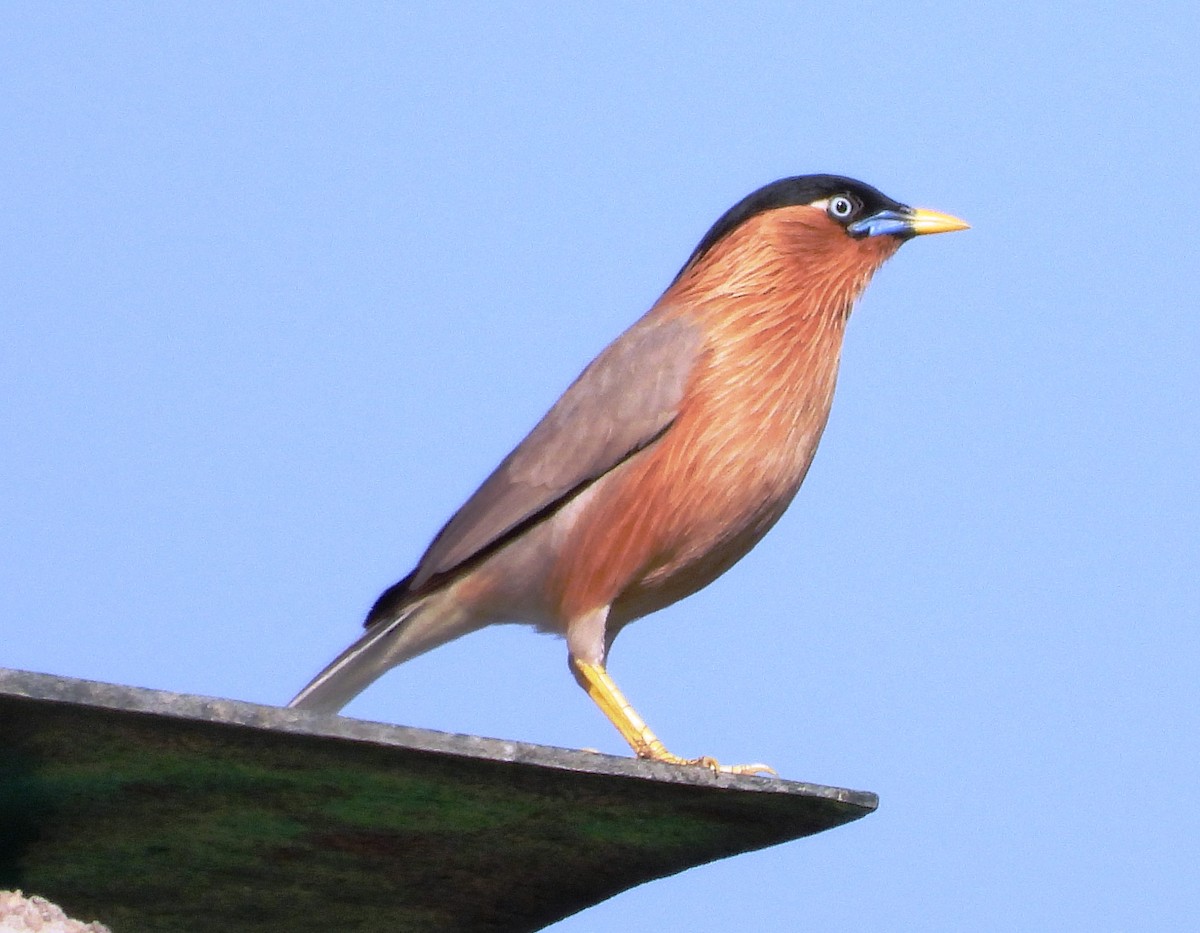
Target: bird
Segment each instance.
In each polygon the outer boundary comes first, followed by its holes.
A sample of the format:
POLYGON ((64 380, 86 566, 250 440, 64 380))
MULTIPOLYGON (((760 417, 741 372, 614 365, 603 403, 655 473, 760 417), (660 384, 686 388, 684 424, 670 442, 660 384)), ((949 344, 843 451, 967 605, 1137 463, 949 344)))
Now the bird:
POLYGON ((830 413, 847 319, 875 271, 909 238, 969 228, 955 216, 905 205, 862 182, 837 174, 789 176, 757 189, 719 216, 650 310, 596 356, 528 434, 439 531, 411 573, 381 594, 366 617, 364 633, 298 692, 289 707, 334 714, 386 671, 449 641, 494 623, 522 622, 565 637, 570 672, 640 758, 732 774, 774 774, 767 764, 723 765, 710 755, 686 759, 670 752, 621 692, 605 666, 614 639, 629 623, 689 596, 721 576, 751 550, 784 513, 805 478, 830 413))

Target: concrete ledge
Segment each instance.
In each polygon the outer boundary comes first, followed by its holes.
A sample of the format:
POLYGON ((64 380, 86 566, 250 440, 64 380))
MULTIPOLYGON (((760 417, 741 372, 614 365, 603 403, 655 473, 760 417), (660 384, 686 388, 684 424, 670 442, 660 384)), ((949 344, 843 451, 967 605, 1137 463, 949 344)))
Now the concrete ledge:
POLYGON ((46 896, 77 916, 97 917, 119 933, 162 931, 492 930, 532 931, 641 883, 717 859, 826 830, 860 818, 878 806, 875 794, 760 777, 726 775, 579 751, 428 731, 250 704, 0 669, 0 885, 46 896))

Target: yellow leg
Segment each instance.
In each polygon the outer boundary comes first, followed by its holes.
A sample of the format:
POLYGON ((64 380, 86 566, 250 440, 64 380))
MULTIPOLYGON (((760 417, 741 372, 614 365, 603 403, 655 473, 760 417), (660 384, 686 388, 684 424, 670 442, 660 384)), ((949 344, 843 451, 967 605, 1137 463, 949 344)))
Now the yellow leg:
POLYGON ((639 757, 674 764, 697 765, 710 768, 715 772, 736 774, 775 773, 774 769, 762 764, 722 766, 712 757, 685 759, 670 753, 624 696, 603 666, 571 658, 572 664, 580 683, 605 715, 615 726, 639 757))

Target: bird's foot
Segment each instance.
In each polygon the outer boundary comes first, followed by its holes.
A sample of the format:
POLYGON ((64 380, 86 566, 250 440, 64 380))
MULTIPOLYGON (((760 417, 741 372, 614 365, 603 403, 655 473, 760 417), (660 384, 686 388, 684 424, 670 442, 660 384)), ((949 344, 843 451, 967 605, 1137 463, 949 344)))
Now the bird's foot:
POLYGON ((670 764, 696 766, 707 768, 716 774, 728 774, 743 775, 766 774, 778 776, 777 772, 771 767, 762 763, 729 765, 721 765, 717 759, 710 756, 703 756, 693 759, 683 758, 667 751, 661 742, 657 742, 657 748, 651 747, 638 750, 638 757, 670 764))
POLYGON ((762 763, 752 763, 750 764, 726 765, 718 765, 718 772, 739 775, 769 775, 775 777, 779 776, 777 771, 772 767, 762 763))
POLYGON ((672 754, 649 728, 620 691, 602 665, 572 658, 573 669, 580 683, 631 746, 638 758, 678 765, 700 766, 722 774, 778 774, 773 768, 761 763, 742 765, 721 765, 716 759, 706 756, 694 759, 687 759, 672 754))

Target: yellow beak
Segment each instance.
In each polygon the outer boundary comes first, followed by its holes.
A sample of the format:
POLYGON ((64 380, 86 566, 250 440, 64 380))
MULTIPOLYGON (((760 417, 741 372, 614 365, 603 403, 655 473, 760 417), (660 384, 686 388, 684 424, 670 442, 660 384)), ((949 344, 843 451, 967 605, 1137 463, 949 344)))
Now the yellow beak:
POLYGON ((969 229, 970 225, 954 216, 926 209, 914 209, 912 213, 907 216, 907 224, 911 235, 923 235, 957 231, 969 229))

